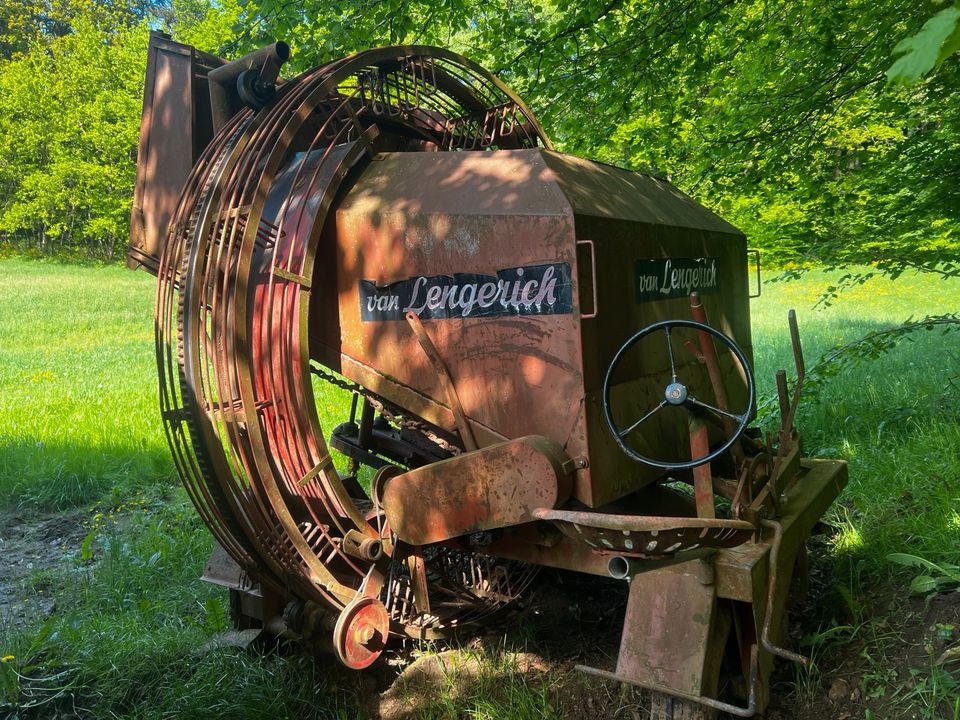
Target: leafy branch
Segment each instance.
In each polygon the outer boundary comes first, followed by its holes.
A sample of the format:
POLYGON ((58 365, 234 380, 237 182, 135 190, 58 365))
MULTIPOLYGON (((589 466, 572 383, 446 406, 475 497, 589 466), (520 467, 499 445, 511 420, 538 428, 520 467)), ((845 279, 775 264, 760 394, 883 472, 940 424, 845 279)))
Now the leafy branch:
MULTIPOLYGON (((804 391, 806 396, 815 398, 827 381, 848 369, 876 359, 890 352, 903 340, 910 340, 910 336, 917 331, 933 331, 939 329, 943 334, 960 331, 960 312, 929 316, 916 320, 909 318, 901 324, 894 327, 870 332, 857 340, 837 347, 824 354, 813 367, 807 370, 804 382, 804 391)), ((776 407, 777 399, 775 394, 771 394, 758 404, 758 417, 764 417, 776 407)))

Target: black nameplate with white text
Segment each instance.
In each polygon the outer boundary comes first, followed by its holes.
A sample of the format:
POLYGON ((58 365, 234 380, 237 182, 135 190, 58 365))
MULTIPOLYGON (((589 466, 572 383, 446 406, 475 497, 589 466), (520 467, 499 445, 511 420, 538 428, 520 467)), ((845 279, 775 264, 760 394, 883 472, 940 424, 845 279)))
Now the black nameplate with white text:
POLYGON ((365 322, 403 320, 406 312, 412 311, 422 319, 485 318, 493 317, 568 314, 572 312, 572 285, 570 267, 566 262, 500 269, 494 275, 471 273, 457 273, 452 276, 417 276, 379 287, 371 280, 361 280, 359 289, 361 320, 365 322))
POLYGON ((635 264, 635 297, 637 303, 688 296, 695 291, 701 294, 708 294, 718 291, 719 287, 718 263, 716 258, 659 258, 657 259, 638 259, 635 264))

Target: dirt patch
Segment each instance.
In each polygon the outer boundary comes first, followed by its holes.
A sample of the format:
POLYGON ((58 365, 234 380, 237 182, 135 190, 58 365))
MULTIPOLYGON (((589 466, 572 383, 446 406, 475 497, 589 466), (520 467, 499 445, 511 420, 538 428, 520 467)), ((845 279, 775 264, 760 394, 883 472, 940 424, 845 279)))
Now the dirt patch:
POLYGON ((812 687, 805 687, 803 681, 790 688, 775 688, 773 701, 767 715, 770 720, 800 720, 813 717, 843 720, 866 717, 903 719, 927 717, 949 718, 954 716, 954 704, 960 693, 960 658, 956 650, 960 645, 960 592, 938 595, 929 599, 906 596, 904 588, 876 588, 863 602, 860 626, 851 626, 849 639, 835 644, 818 658, 812 687))
MULTIPOLYGON (((394 656, 392 673, 381 670, 375 684, 379 691, 366 709, 372 716, 387 720, 405 720, 421 713, 454 718, 479 695, 495 701, 520 686, 543 698, 562 720, 613 718, 636 720, 649 718, 649 696, 642 690, 593 677, 577 669, 577 664, 612 670, 616 660, 628 586, 623 583, 544 569, 524 607, 508 620, 458 650, 424 653, 409 649, 394 656)), ((850 627, 824 646, 799 648, 814 653, 815 669, 806 675, 787 662, 778 661, 773 681, 772 702, 763 717, 772 720, 853 720, 871 716, 879 720, 953 716, 953 697, 934 698, 930 678, 932 664, 944 654, 955 679, 960 679, 960 660, 950 660, 949 650, 960 645, 960 592, 936 596, 927 604, 923 598, 909 598, 904 587, 876 587, 868 597, 852 599, 860 619, 856 628, 848 604, 837 597, 831 562, 815 554, 810 569, 810 587, 806 599, 797 604, 790 630, 791 647, 828 627, 850 627), (921 714, 921 706, 932 699, 940 704, 938 711, 921 714)))
POLYGON ((19 627, 38 617, 45 617, 55 611, 55 604, 51 594, 50 579, 47 572, 78 556, 82 541, 89 529, 84 524, 88 514, 80 510, 70 512, 46 515, 22 511, 0 511, 0 577, 0 627, 19 627))

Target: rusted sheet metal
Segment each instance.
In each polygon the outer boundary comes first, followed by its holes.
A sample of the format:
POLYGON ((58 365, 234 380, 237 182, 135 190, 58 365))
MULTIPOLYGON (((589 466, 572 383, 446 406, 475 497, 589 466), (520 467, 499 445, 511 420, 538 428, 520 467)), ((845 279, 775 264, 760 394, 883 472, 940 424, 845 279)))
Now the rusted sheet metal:
MULTIPOLYGON (((400 404, 410 390, 443 404, 446 395, 432 367, 417 346, 414 334, 402 321, 402 311, 416 310, 454 380, 468 420, 509 438, 538 433, 563 444, 571 456, 587 456, 590 464, 576 473, 574 495, 592 508, 619 498, 656 479, 661 472, 634 464, 620 453, 602 422, 597 395, 608 362, 624 339, 651 322, 690 315, 687 296, 640 302, 636 299, 636 265, 648 258, 707 258, 717 266, 717 289, 703 299, 717 325, 750 353, 749 317, 741 275, 745 265, 743 236, 708 212, 691 210, 693 203, 665 183, 542 150, 511 150, 488 153, 428 154, 402 152, 382 156, 368 168, 338 208, 333 232, 337 243, 338 323, 311 327, 318 351, 329 357, 339 351, 344 374, 360 383, 372 371, 385 378, 376 391, 400 404), (477 312, 478 275, 489 278, 546 262, 568 265, 572 284, 570 313, 488 316, 477 312), (396 293, 395 316, 377 315, 362 291, 364 280, 383 294, 385 308, 392 288, 407 284, 408 294, 396 293), (675 209, 641 218, 623 209, 613 190, 635 203, 675 209), (591 182, 605 191, 590 201, 574 187, 591 182), (431 310, 426 294, 434 284, 441 317, 431 310), (576 251, 586 238, 592 242, 594 253, 576 251)), ((617 397, 625 413, 650 401, 650 389, 668 368, 663 349, 626 368, 617 397)), ((689 444, 686 424, 657 417, 649 432, 652 444, 683 449, 689 444)), ((711 395, 708 374, 693 357, 683 357, 680 364, 702 394, 711 395)), ((736 363, 724 356, 719 367, 733 402, 741 399, 736 363)))
POLYGON ((705 548, 732 547, 747 542, 757 529, 748 522, 738 520, 605 514, 597 512, 541 509, 533 513, 535 518, 553 522, 565 535, 591 546, 596 552, 634 557, 656 557, 705 548))
POLYGON ((673 227, 742 236, 739 230, 665 180, 609 165, 598 164, 587 159, 548 151, 543 153, 546 163, 554 173, 561 190, 578 213, 585 216, 622 220, 652 226, 673 227))
POLYGON ((181 191, 194 165, 213 136, 206 80, 209 71, 223 64, 222 60, 170 39, 162 33, 152 32, 150 38, 138 150, 137 172, 131 216, 130 241, 128 249, 128 264, 131 268, 142 267, 153 274, 157 275, 162 251, 181 191))
POLYGON ((658 686, 692 696, 704 695, 704 681, 710 674, 704 671, 716 649, 709 643, 716 609, 716 588, 703 574, 703 561, 696 561, 646 574, 631 583, 616 671, 617 676, 648 686, 658 686))
POLYGON ((546 438, 529 436, 461 455, 423 467, 389 479, 384 486, 380 500, 391 528, 400 539, 415 545, 425 545, 480 531, 511 526, 532 521, 534 509, 555 506, 568 498, 571 488, 569 469, 564 468, 565 457, 562 447, 546 438))
POLYGON ((344 374, 355 380, 351 360, 367 365, 397 385, 396 391, 381 382, 378 392, 397 400, 406 387, 446 405, 446 395, 436 372, 401 313, 396 319, 364 320, 360 285, 365 280, 384 290, 397 283, 409 283, 408 309, 416 310, 453 379, 467 417, 507 438, 539 433, 567 446, 570 455, 585 454, 586 448, 567 444, 582 400, 576 285, 560 287, 561 278, 520 281, 516 270, 544 264, 565 265, 572 277, 576 271, 576 250, 571 212, 557 188, 539 177, 547 170, 536 151, 498 151, 487 153, 399 153, 380 157, 359 179, 336 213, 339 277, 339 338, 327 340, 342 349, 344 374), (534 300, 541 290, 570 294, 567 314, 522 314, 518 306, 525 290, 534 300), (431 320, 426 292, 442 283, 448 292, 445 318, 431 320), (486 296, 505 271, 517 278, 494 302, 486 296), (489 317, 493 302, 503 311, 499 317, 489 317), (511 303, 515 290, 518 303, 511 303))

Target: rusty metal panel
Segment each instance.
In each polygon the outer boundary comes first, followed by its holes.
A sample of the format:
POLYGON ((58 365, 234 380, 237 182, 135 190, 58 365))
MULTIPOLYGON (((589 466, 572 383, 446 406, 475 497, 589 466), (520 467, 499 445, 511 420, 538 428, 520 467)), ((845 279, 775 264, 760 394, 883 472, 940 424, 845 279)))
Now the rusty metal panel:
POLYGON ((558 185, 578 215, 601 217, 645 224, 651 226, 679 227, 735 235, 741 235, 740 231, 717 215, 691 198, 667 181, 647 175, 557 152, 543 151, 544 160, 554 173, 558 185))
POLYGON ((389 479, 382 490, 380 501, 392 529, 400 539, 414 545, 425 545, 476 532, 530 522, 536 509, 554 507, 569 498, 571 486, 569 474, 564 467, 565 458, 562 447, 547 438, 532 436, 491 446, 419 468, 389 479))
POLYGON ((715 649, 710 646, 711 628, 716 610, 716 586, 705 581, 702 561, 695 560, 685 564, 644 574, 634 578, 631 584, 616 672, 620 678, 648 687, 659 687, 690 696, 704 695, 705 671, 715 649))
POLYGON ((152 32, 150 39, 138 151, 137 173, 131 217, 128 267, 142 267, 156 275, 160 256, 182 187, 196 162, 213 135, 206 81, 206 72, 222 63, 220 59, 171 40, 162 33, 152 32))
MULTIPOLYGON (((379 322, 363 318, 361 293, 363 280, 381 289, 406 282, 407 299, 423 311, 428 278, 450 278, 447 289, 464 275, 472 276, 480 298, 465 301, 441 320, 418 313, 450 372, 467 417, 505 437, 544 435, 567 447, 569 455, 582 454, 586 448, 568 442, 578 421, 582 395, 579 337, 578 290, 575 280, 566 289, 570 306, 564 314, 505 312, 499 317, 483 316, 480 297, 504 273, 514 273, 510 292, 529 296, 564 272, 575 279, 577 262, 572 217, 561 193, 541 177, 547 170, 536 152, 502 151, 481 153, 414 153, 385 155, 360 178, 337 212, 340 332, 344 374, 351 378, 353 361, 371 365, 380 374, 429 397, 445 402, 440 381, 401 312, 379 322), (542 285, 517 284, 518 272, 537 273, 543 283, 549 264, 554 272, 542 285)), ((389 386, 377 389, 391 397, 389 386)), ((560 284, 551 285, 559 295, 560 284)))
MULTIPOLYGON (((564 445, 569 455, 589 459, 576 473, 574 497, 593 508, 615 500, 660 477, 661 471, 636 465, 621 453, 604 425, 598 396, 606 367, 621 344, 637 330, 659 320, 690 317, 689 300, 682 291, 651 300, 638 295, 636 271, 644 262, 669 260, 690 265, 698 257, 716 267, 717 292, 705 292, 703 301, 713 324, 751 353, 743 234, 666 183, 610 167, 539 150, 474 153, 397 153, 379 156, 340 204, 332 230, 337 242, 338 324, 325 323, 317 346, 340 349, 343 373, 360 383, 365 379, 354 369, 366 364, 382 378, 376 392, 399 399, 411 391, 445 404, 440 380, 402 317, 404 310, 416 310, 448 368, 471 424, 488 429, 488 436, 544 435, 564 445), (486 315, 448 291, 463 292, 464 278, 500 278, 506 273, 535 273, 548 264, 570 268, 570 312, 486 315), (439 306, 433 313, 427 294, 434 285, 439 306)), ((628 368, 615 399, 627 413, 659 401, 668 367, 665 348, 628 368)), ((650 442, 670 450, 689 447, 687 426, 659 417, 651 424, 650 442)), ((710 388, 709 377, 692 355, 680 362, 695 386, 710 388)), ((736 364, 725 357, 720 362, 734 404, 746 393, 736 382, 736 364)), ((448 412, 426 418, 452 430, 448 412)))

